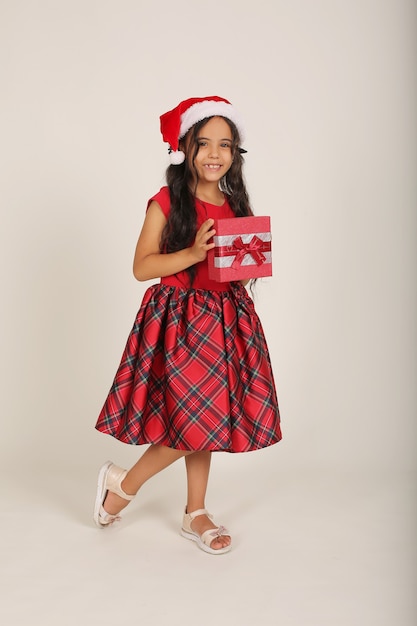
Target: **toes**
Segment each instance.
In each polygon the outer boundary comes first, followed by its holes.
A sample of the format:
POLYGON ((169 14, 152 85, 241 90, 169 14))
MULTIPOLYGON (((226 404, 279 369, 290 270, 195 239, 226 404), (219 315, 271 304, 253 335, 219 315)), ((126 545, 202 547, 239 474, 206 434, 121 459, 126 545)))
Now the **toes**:
POLYGON ((217 550, 228 547, 229 546, 231 542, 231 538, 227 536, 221 536, 223 537, 218 537, 213 540, 211 544, 211 547, 216 550, 217 550))

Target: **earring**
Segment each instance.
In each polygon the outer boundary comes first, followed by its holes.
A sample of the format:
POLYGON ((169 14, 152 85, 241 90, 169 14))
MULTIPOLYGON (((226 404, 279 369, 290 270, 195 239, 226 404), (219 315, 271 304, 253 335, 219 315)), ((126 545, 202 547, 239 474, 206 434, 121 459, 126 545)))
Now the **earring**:
POLYGON ((228 183, 227 178, 227 172, 220 180, 220 187, 223 192, 229 195, 230 195, 231 191, 231 189, 228 183))

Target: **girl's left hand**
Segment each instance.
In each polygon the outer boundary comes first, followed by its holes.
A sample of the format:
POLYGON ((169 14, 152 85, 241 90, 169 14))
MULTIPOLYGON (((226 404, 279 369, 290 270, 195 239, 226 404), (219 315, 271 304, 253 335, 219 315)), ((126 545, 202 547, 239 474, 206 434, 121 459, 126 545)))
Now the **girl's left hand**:
POLYGON ((214 219, 207 219, 198 230, 193 246, 172 253, 160 253, 160 242, 166 219, 157 202, 152 201, 148 209, 136 249, 133 267, 135 277, 140 281, 172 275, 182 271, 206 258, 208 250, 214 247, 214 243, 208 243, 215 233, 213 227, 214 219))

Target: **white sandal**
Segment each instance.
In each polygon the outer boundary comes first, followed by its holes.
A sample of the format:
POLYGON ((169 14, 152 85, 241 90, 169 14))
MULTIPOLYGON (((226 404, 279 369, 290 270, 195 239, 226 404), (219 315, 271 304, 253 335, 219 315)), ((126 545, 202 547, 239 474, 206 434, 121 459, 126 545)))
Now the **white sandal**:
POLYGON ((211 548, 211 544, 215 538, 222 536, 231 536, 224 526, 220 526, 212 529, 209 529, 200 535, 192 530, 191 525, 196 516, 205 515, 211 519, 214 517, 205 509, 200 509, 190 513, 184 513, 181 535, 186 538, 195 541, 200 549, 210 554, 214 555, 228 553, 231 549, 231 545, 218 549, 211 548))
POLYGON ((97 491, 94 509, 93 519, 98 527, 103 528, 111 524, 115 521, 121 520, 119 514, 113 515, 107 513, 103 507, 104 502, 108 491, 116 494, 122 498, 129 501, 133 500, 135 496, 126 494, 122 489, 121 484, 128 471, 117 466, 108 460, 100 469, 98 477, 97 491))

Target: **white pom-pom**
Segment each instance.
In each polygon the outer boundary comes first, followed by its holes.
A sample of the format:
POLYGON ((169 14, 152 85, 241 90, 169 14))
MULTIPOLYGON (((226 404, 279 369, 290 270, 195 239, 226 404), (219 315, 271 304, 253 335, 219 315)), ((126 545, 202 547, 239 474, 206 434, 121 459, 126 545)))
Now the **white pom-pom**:
POLYGON ((181 151, 172 151, 169 156, 171 164, 176 165, 182 164, 185 160, 185 153, 181 151))

